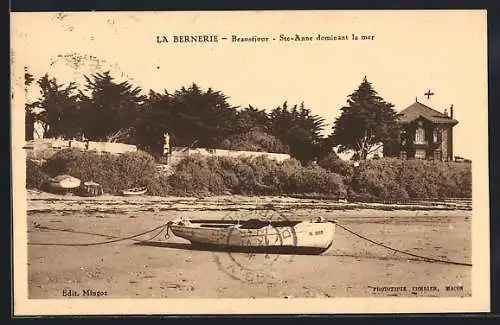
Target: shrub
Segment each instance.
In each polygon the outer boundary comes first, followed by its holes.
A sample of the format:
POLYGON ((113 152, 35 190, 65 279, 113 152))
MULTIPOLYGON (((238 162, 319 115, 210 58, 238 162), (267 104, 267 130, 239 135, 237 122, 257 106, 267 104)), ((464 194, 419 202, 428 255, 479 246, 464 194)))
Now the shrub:
POLYGON ((363 162, 355 170, 350 185, 352 189, 360 198, 365 199, 375 198, 380 199, 404 199, 408 198, 408 194, 398 181, 399 176, 403 160, 386 158, 388 159, 368 160, 363 162))
POLYGON ((438 184, 438 190, 442 195, 442 197, 464 197, 468 198, 472 197, 472 182, 471 163, 463 162, 462 163, 456 162, 450 162, 448 163, 444 163, 440 166, 439 175, 440 182, 438 184))
POLYGON ((159 196, 167 196, 171 194, 171 190, 169 180, 169 176, 166 175, 162 173, 156 173, 149 181, 149 182, 146 186, 148 190, 148 195, 159 196))
POLYGON ((241 158, 190 156, 177 165, 175 174, 170 177, 171 190, 178 195, 201 194, 218 194, 228 191, 236 194, 249 195, 274 195, 304 193, 316 193, 345 196, 345 188, 340 175, 328 171, 317 166, 304 167, 296 160, 287 160, 281 164, 275 161, 262 156, 241 158))
POLYGON ((233 135, 222 141, 221 146, 222 149, 265 152, 282 153, 290 153, 290 149, 278 138, 257 128, 255 128, 245 133, 233 135))
POLYGON ((31 189, 41 189, 44 183, 48 182, 49 176, 45 173, 43 172, 41 167, 36 163, 33 161, 28 159, 26 162, 26 188, 31 189))
POLYGON ((346 183, 349 183, 354 173, 354 168, 352 162, 348 162, 340 159, 335 152, 332 152, 318 161, 318 165, 323 168, 330 171, 344 176, 346 183))
POLYGON ((44 170, 52 177, 62 174, 67 174, 74 168, 76 163, 82 160, 84 154, 82 151, 74 149, 63 149, 52 156, 47 160, 44 166, 44 170))
POLYGON ((338 174, 330 172, 318 166, 311 166, 307 167, 303 167, 296 172, 290 175, 288 182, 288 188, 284 189, 286 193, 317 193, 335 195, 343 198, 346 194, 346 190, 344 186, 342 177, 338 174))
POLYGON ((259 157, 243 159, 252 170, 253 172, 253 177, 251 185, 255 194, 264 195, 278 195, 282 193, 283 189, 281 185, 281 181, 279 177, 279 173, 280 165, 275 161, 262 156, 259 157))
POLYGON ((55 152, 54 148, 49 147, 51 148, 38 148, 30 150, 26 150, 26 155, 28 159, 39 160, 46 160, 52 156, 55 152))
POLYGON ((434 162, 419 160, 407 160, 400 166, 399 178, 398 180, 400 184, 407 191, 409 198, 435 198, 439 197, 437 183, 443 181, 438 177, 440 176, 437 172, 441 164, 440 162, 434 162))
POLYGON ((355 169, 350 186, 350 196, 363 199, 392 199, 423 199, 457 197, 471 197, 471 164, 463 163, 417 160, 403 160, 392 158, 384 158, 376 160, 363 161, 359 167, 355 169))
POLYGON ((256 181, 254 171, 252 167, 242 161, 241 163, 237 165, 235 171, 234 169, 235 174, 238 179, 238 185, 234 189, 235 193, 247 195, 257 194, 255 190, 256 190, 256 185, 255 187, 256 181))
POLYGON ((170 178, 170 185, 171 183, 173 193, 177 195, 198 195, 221 194, 225 189, 222 175, 219 172, 216 160, 212 159, 209 160, 199 155, 193 155, 186 158, 179 162, 175 169, 175 173, 170 178))
POLYGON ((123 188, 127 188, 139 186, 148 186, 151 182, 157 173, 155 159, 147 153, 140 151, 136 152, 131 152, 120 155, 116 158, 115 164, 116 174, 126 176, 120 181, 120 185, 123 188))
POLYGON ((182 160, 175 168, 174 174, 170 176, 157 170, 153 156, 143 152, 127 153, 119 156, 72 149, 65 149, 52 156, 42 168, 31 160, 27 160, 27 188, 39 188, 48 178, 67 173, 84 181, 94 181, 100 183, 106 192, 116 194, 127 187, 146 186, 149 194, 161 196, 171 195, 203 195, 222 194, 228 191, 235 194, 250 195, 269 195, 296 194, 332 197, 348 197, 360 200, 396 200, 455 197, 471 197, 471 163, 441 162, 388 158, 364 161, 356 168, 332 155, 321 160, 318 165, 302 166, 298 160, 290 159, 280 163, 262 156, 258 157, 204 157, 200 155, 190 156, 182 160))
POLYGON ((226 192, 227 191, 233 192, 239 187, 240 181, 236 173, 236 168, 241 162, 240 160, 235 158, 229 157, 219 157, 218 159, 219 165, 219 169, 220 167, 219 173, 222 177, 226 192))
POLYGON ((45 169, 49 175, 53 177, 62 174, 67 174, 79 178, 82 182, 89 181, 93 181, 101 184, 105 192, 113 194, 118 194, 124 189, 132 187, 146 186, 149 187, 157 180, 154 158, 148 154, 140 151, 131 153, 125 153, 119 156, 103 153, 102 154, 90 151, 81 151, 74 149, 65 149, 57 153, 46 161, 45 169))

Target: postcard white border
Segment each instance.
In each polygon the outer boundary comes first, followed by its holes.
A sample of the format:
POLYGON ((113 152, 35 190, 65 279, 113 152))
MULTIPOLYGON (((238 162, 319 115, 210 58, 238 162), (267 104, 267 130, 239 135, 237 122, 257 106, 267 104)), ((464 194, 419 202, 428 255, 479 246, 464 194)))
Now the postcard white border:
MULTIPOLYGON (((472 298, 395 298, 391 297, 284 299, 106 299, 83 300, 77 299, 28 299, 26 197, 25 183, 24 134, 24 117, 23 60, 26 55, 37 55, 35 50, 33 53, 14 53, 12 60, 12 131, 13 211, 13 230, 14 315, 91 315, 164 314, 297 314, 418 313, 479 312, 490 311, 489 224, 488 124, 487 107, 487 67, 485 58, 484 75, 484 103, 478 103, 478 108, 471 117, 476 119, 477 131, 482 133, 483 142, 474 144, 475 153, 472 166, 473 183, 472 248, 472 298)), ((486 10, 471 10, 470 15, 480 15, 484 17, 483 25, 485 42, 484 54, 486 58, 486 10)), ((229 13, 219 12, 204 13, 199 11, 198 15, 210 14, 222 18, 229 13)), ((20 39, 13 36, 12 41, 13 49, 20 39)), ((285 12, 289 15, 300 15, 305 13, 285 12)), ((14 13, 10 16, 23 15, 27 13, 14 13)), ((388 11, 379 11, 372 14, 383 14, 388 11)), ((255 12, 245 12, 249 15, 255 15, 255 12)), ((397 11, 403 16, 406 11, 397 11)), ((179 15, 189 13, 175 13, 179 15)), ((306 14, 315 14, 310 11, 306 14)), ((110 15, 120 14, 115 12, 110 15)))

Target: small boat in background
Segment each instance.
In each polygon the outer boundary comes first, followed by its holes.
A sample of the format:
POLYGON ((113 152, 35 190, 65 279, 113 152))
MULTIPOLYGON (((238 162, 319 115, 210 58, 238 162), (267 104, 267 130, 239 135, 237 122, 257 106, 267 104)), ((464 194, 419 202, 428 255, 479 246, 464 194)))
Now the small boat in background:
POLYGON ((133 188, 125 190, 122 191, 123 196, 139 196, 144 194, 147 192, 147 188, 145 187, 136 187, 138 188, 133 188))
POLYGON ((190 241, 193 246, 202 249, 224 250, 231 251, 270 253, 315 254, 321 254, 330 248, 333 242, 335 231, 335 223, 320 218, 309 221, 269 221, 253 219, 243 221, 225 220, 190 220, 182 218, 170 222, 170 229, 174 235, 190 241))

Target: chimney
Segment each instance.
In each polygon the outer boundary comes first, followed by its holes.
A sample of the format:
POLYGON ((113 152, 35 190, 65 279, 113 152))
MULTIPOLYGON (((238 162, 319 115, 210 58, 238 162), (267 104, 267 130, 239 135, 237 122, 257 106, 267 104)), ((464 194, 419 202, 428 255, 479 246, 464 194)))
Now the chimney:
POLYGON ((453 104, 451 104, 450 111, 450 117, 453 118, 454 116, 454 111, 453 104))
POLYGON ((446 108, 444 111, 444 115, 448 116, 448 111, 446 108))

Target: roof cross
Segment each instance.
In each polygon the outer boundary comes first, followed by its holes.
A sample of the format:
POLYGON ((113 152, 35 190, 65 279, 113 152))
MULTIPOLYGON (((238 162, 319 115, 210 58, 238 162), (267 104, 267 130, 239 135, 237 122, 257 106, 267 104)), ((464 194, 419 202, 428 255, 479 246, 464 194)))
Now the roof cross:
POLYGON ((423 95, 427 96, 427 99, 430 99, 430 95, 431 96, 435 94, 429 90, 423 95))

